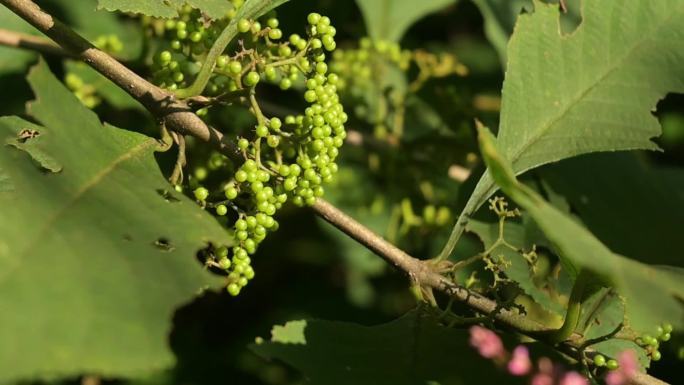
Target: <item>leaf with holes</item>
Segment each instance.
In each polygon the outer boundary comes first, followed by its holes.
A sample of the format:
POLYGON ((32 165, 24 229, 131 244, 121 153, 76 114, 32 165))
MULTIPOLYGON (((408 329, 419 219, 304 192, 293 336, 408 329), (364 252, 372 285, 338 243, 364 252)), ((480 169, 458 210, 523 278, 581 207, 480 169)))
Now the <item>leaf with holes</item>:
POLYGON ((53 376, 73 376, 88 373, 119 377, 138 374, 174 364, 167 340, 174 308, 193 298, 202 287, 220 284, 196 261, 195 252, 209 244, 229 244, 231 237, 213 218, 188 199, 173 190, 160 172, 153 155, 159 144, 155 139, 102 124, 94 113, 84 107, 50 72, 42 61, 27 77, 38 99, 30 105, 29 112, 41 125, 31 123, 18 117, 0 117, 0 141, 15 138, 22 132, 38 133, 36 145, 62 166, 60 173, 46 172, 24 151, 6 145, 0 152, 1 179, 12 181, 13 189, 1 188, 5 183, 0 181, 0 314, 0 382, 53 376))
POLYGON ((361 10, 366 24, 369 36, 375 40, 384 40, 398 42, 409 28, 417 21, 431 13, 435 12, 457 2, 457 0, 425 0, 421 1, 407 0, 356 0, 357 4, 361 10))
MULTIPOLYGON (((544 164, 591 152, 639 149, 657 150, 657 146, 651 139, 661 134, 660 125, 651 112, 660 98, 671 92, 684 92, 684 9, 684 2, 677 0, 650 1, 646 0, 588 1, 582 3, 582 24, 570 35, 561 35, 558 7, 535 1, 535 13, 520 15, 508 48, 508 65, 504 83, 498 142, 503 156, 510 161, 516 175, 544 164)), ((489 173, 484 173, 463 211, 443 254, 449 254, 461 232, 466 220, 498 189, 489 173)))
POLYGON ((307 384, 320 385, 376 385, 380 384, 407 385, 437 383, 444 385, 473 384, 481 382, 481 373, 487 371, 490 383, 520 384, 525 383, 525 379, 512 377, 489 361, 479 356, 474 350, 468 351, 469 337, 467 330, 442 327, 430 316, 419 310, 413 310, 400 318, 386 324, 369 327, 350 323, 314 320, 306 321, 298 340, 306 342, 296 344, 273 341, 252 345, 251 350, 265 359, 278 359, 300 370, 307 378, 307 384))

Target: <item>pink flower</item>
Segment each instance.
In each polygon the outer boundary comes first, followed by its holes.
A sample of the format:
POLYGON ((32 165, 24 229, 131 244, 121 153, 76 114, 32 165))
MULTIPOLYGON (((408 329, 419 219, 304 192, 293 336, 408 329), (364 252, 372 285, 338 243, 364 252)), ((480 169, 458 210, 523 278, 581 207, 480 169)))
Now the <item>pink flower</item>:
POLYGON ((508 364, 508 369, 511 374, 517 376, 523 376, 529 373, 532 367, 532 362, 530 361, 528 349, 524 346, 520 345, 513 350, 513 354, 511 359, 508 364))
POLYGON ((575 371, 572 371, 565 374, 561 380, 560 385, 589 385, 589 382, 586 377, 575 371))
POLYGON ((605 378, 605 380, 607 385, 624 385, 629 383, 632 378, 636 373, 638 369, 638 360, 636 354, 633 350, 626 350, 618 355, 617 360, 620 366, 615 370, 609 371, 605 378))
POLYGON ((470 329, 470 344, 478 350, 479 354, 486 358, 491 359, 497 358, 499 359, 504 357, 506 353, 502 341, 495 333, 488 329, 478 326, 472 326, 470 329))
POLYGON ((531 385, 553 385, 554 380, 552 376, 546 373, 538 373, 532 378, 531 385))

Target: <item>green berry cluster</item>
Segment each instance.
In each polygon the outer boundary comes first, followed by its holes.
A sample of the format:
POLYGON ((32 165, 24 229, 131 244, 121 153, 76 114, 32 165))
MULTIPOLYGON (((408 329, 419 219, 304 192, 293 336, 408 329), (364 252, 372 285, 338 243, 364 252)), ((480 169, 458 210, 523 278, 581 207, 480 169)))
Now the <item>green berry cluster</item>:
MULTIPOLYGON (((226 272, 228 277, 227 291, 236 296, 254 275, 250 257, 267 235, 280 227, 274 216, 288 200, 298 206, 313 205, 324 193, 323 183, 331 182, 338 171, 336 160, 346 137, 345 124, 348 119, 338 96, 339 77, 330 71, 326 62, 327 55, 336 48, 335 36, 336 31, 328 17, 313 13, 308 16, 305 36, 294 34, 284 38, 277 17, 267 16, 264 21, 238 19, 239 42, 231 46, 218 58, 205 97, 225 101, 229 93, 231 103, 244 104, 257 120, 252 129, 237 136, 237 146, 241 158, 230 177, 221 184, 219 194, 200 184, 209 178, 210 171, 221 168, 222 162, 229 162, 226 157, 210 158, 206 166, 195 168, 192 188, 195 199, 205 208, 212 209, 219 218, 233 221, 234 246, 230 249, 220 247, 214 250, 207 263, 226 272), (257 87, 265 81, 287 91, 296 81, 305 89, 303 98, 307 106, 302 114, 282 117, 268 116, 263 112, 257 97, 257 87)), ((194 74, 185 70, 192 64, 197 68, 201 67, 202 52, 206 51, 217 34, 230 21, 228 16, 217 24, 205 25, 192 8, 175 22, 166 22, 164 35, 171 38, 171 47, 156 54, 154 81, 170 90, 187 86, 194 74), (201 39, 192 38, 201 33, 201 39)), ((213 107, 207 106, 196 112, 202 117, 213 107)))
POLYGON ((92 109, 101 104, 102 100, 98 95, 94 85, 85 83, 81 77, 72 72, 66 72, 64 81, 66 85, 82 103, 84 105, 88 108, 92 109))
POLYGON ((637 343, 645 349, 653 361, 659 361, 661 358, 661 354, 659 350, 660 344, 662 342, 668 342, 671 338, 671 333, 673 329, 672 324, 666 323, 662 325, 657 327, 656 332, 656 337, 649 334, 645 334, 641 336, 637 339, 637 343))
POLYGON ((115 54, 119 53, 123 50, 124 46, 118 36, 113 34, 103 35, 97 37, 93 44, 97 48, 111 54, 115 54))
MULTIPOLYGON (((334 71, 340 74, 344 79, 349 81, 356 85, 362 85, 370 79, 373 75, 373 62, 379 60, 384 60, 397 66, 404 71, 409 70, 412 55, 410 51, 406 50, 402 50, 399 44, 382 40, 374 41, 366 37, 360 39, 358 49, 353 49, 339 50, 335 52, 332 65, 334 71)), ((344 81, 343 86, 348 85, 344 81)))

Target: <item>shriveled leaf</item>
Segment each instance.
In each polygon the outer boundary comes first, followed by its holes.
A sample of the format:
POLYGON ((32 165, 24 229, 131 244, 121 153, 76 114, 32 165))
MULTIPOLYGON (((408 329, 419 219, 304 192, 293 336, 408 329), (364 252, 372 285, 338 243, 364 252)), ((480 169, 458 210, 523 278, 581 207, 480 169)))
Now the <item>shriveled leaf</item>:
MULTIPOLYGON (((558 7, 535 1, 535 13, 520 15, 508 48, 508 65, 504 85, 498 142, 503 156, 508 159, 516 175, 544 164, 591 152, 642 149, 655 150, 659 147, 650 140, 661 133, 659 122, 651 113, 660 98, 671 92, 684 92, 684 7, 684 3, 677 0, 664 0, 656 3, 645 0, 628 0, 620 2, 602 1, 583 1, 583 22, 571 35, 560 34, 558 7)), ((444 254, 449 252, 462 229, 462 224, 498 189, 488 171, 483 175, 464 209, 444 254)))
POLYGON ((486 128, 479 126, 479 135, 481 151, 493 178, 503 191, 531 216, 558 252, 561 259, 565 262, 563 266, 575 271, 587 269, 615 288, 626 300, 626 312, 629 323, 636 331, 649 331, 656 325, 668 322, 682 326, 684 322, 684 308, 681 301, 684 297, 684 274, 679 270, 651 266, 614 254, 585 228, 546 202, 534 191, 517 181, 511 165, 498 148, 498 142, 486 128))
POLYGON ((435 12, 457 2, 457 0, 425 0, 421 1, 407 0, 355 0, 361 10, 367 29, 368 35, 375 40, 384 40, 398 42, 403 36, 406 31, 417 21, 431 13, 435 12))
POLYGON ((153 138, 101 124, 96 115, 84 107, 50 72, 43 61, 31 71, 28 78, 37 98, 28 111, 43 126, 36 126, 18 117, 0 117, 0 140, 16 137, 17 132, 33 126, 40 134, 40 146, 64 167, 60 173, 46 173, 34 163, 26 152, 7 147, 0 151, 0 166, 15 187, 12 191, 0 193, 0 315, 0 381, 79 375, 89 373, 118 377, 140 374, 172 365, 174 360, 167 341, 174 309, 192 298, 203 287, 219 283, 196 261, 195 252, 209 243, 229 244, 231 238, 214 219, 195 204, 172 189, 161 174, 153 155, 159 144, 153 138))
POLYGON ((250 347, 252 351, 267 359, 278 359, 301 371, 307 379, 307 384, 324 385, 376 385, 381 384, 404 385, 426 384, 433 381, 443 385, 472 384, 480 383, 482 372, 487 371, 490 383, 523 384, 524 380, 512 377, 469 348, 468 331, 461 329, 450 329, 440 326, 430 317, 415 309, 400 318, 389 323, 371 327, 342 322, 309 320, 304 331, 306 344, 285 344, 272 341, 250 347))
POLYGON ((290 321, 282 326, 277 325, 273 327, 271 333, 272 337, 271 338, 272 342, 284 344, 306 344, 305 331, 307 324, 307 320, 300 320, 296 321, 290 321))

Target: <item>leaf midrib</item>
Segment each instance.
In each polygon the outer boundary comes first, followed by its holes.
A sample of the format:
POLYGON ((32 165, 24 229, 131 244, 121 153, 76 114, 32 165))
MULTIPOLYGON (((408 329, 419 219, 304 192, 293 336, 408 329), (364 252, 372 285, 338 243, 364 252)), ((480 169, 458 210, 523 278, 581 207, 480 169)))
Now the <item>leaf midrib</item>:
MULTIPOLYGON (((68 209, 74 206, 88 192, 107 176, 117 170, 118 166, 142 152, 151 148, 155 148, 157 144, 156 140, 152 139, 148 139, 143 142, 123 153, 106 167, 102 169, 89 180, 58 210, 49 217, 45 223, 34 236, 35 239, 41 239, 48 230, 66 213, 68 209)), ((33 249, 39 242, 31 242, 25 249, 18 253, 18 257, 14 260, 18 262, 6 271, 0 278, 0 283, 6 277, 12 273, 21 266, 23 262, 33 249)))
MULTIPOLYGON (((520 158, 529 148, 543 138, 552 127, 562 119, 589 93, 601 84, 607 77, 611 75, 619 68, 620 68, 627 58, 633 55, 636 49, 640 47, 648 39, 650 39, 654 32, 659 32, 664 25, 669 25, 675 15, 680 15, 681 9, 676 12, 672 12, 669 17, 659 24, 647 34, 641 34, 642 38, 637 41, 637 42, 623 57, 616 61, 614 65, 610 66, 607 70, 598 80, 582 91, 568 104, 566 109, 562 110, 558 116, 550 120, 546 126, 542 126, 538 133, 532 136, 531 140, 525 143, 509 158, 511 163, 515 167, 516 163, 520 158)), ((524 169, 514 169, 517 175, 540 165, 535 165, 524 169)), ((545 162, 540 164, 544 164, 549 162, 545 162)))

